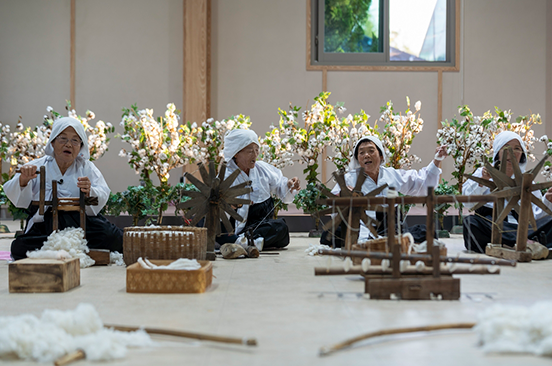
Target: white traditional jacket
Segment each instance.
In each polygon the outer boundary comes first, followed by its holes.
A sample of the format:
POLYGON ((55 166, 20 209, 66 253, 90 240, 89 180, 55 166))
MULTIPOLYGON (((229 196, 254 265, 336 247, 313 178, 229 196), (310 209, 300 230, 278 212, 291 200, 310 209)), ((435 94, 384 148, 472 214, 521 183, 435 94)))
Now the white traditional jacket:
MULTIPOLYGON (((293 195, 288 189, 288 178, 284 177, 281 171, 277 168, 263 161, 256 161, 254 168, 249 171, 249 175, 242 171, 233 183, 234 186, 247 181, 252 181, 253 192, 239 197, 250 200, 254 204, 264 202, 274 194, 286 203, 290 203, 293 199, 293 195)), ((244 218, 243 222, 236 221, 236 226, 235 231, 238 235, 243 229, 248 216, 249 205, 244 205, 236 211, 240 216, 244 218)), ((225 175, 226 178, 236 170, 240 170, 233 160, 229 160, 227 164, 227 169, 225 175)))
MULTIPOLYGON (((93 216, 97 215, 104 206, 109 198, 110 190, 106 182, 101 173, 93 163, 78 156, 68 170, 62 175, 57 163, 53 157, 48 155, 25 164, 28 165, 35 165, 38 171, 41 166, 45 166, 46 178, 45 200, 51 200, 52 196, 52 180, 58 181, 58 197, 79 197, 81 191, 77 186, 77 178, 87 176, 90 180, 91 184, 90 197, 98 197, 98 206, 86 206, 86 215, 93 216)), ((20 187, 19 182, 19 172, 13 178, 4 184, 4 191, 9 199, 16 207, 28 208, 32 200, 38 201, 40 198, 40 175, 28 183, 26 187, 20 187)), ((44 222, 43 216, 37 212, 30 220, 26 231, 30 229, 35 222, 44 222)))
MULTIPOLYGON (((490 189, 485 186, 479 186, 479 184, 473 180, 469 179, 463 184, 462 191, 462 195, 485 195, 490 193, 490 189)), ((532 203, 532 208, 535 219, 537 220, 548 215, 548 214, 539 207, 533 204, 532 203)), ((552 202, 548 201, 541 193, 539 190, 532 192, 535 196, 541 200, 546 206, 552 210, 552 202)), ((482 177, 483 168, 479 168, 472 174, 477 177, 482 177)), ((510 214, 508 217, 508 222, 513 223, 517 223, 517 220, 510 214)), ((466 203, 463 205, 467 208, 470 208, 476 205, 476 203, 466 203)), ((493 208, 493 202, 489 202, 484 205, 490 208, 493 208)), ((525 171, 524 167, 520 166, 522 173, 525 171)))
MULTIPOLYGON (((377 184, 372 178, 367 177, 361 189, 362 193, 366 194, 375 189, 387 183, 389 187, 394 187, 400 193, 405 195, 418 196, 427 195, 427 187, 437 187, 441 170, 432 161, 428 166, 419 170, 409 170, 397 169, 380 166, 377 184)), ((345 173, 345 181, 348 187, 355 187, 360 168, 345 173)), ((359 235, 359 240, 370 238, 372 234, 362 222, 359 235)), ((340 191, 340 186, 337 183, 331 192, 337 195, 340 191)), ((388 187, 386 188, 377 196, 387 196, 388 187)), ((368 216, 375 218, 375 211, 366 211, 368 216)))

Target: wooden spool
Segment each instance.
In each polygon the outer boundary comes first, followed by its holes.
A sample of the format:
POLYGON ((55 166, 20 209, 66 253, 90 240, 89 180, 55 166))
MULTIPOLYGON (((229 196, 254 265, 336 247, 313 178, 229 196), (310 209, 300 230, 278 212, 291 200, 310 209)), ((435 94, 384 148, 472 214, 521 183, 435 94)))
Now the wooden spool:
POLYGON ((80 263, 78 258, 74 258, 67 260, 25 258, 9 264, 9 293, 32 293, 65 292, 75 287, 80 285, 80 263))
MULTIPOLYGON (((212 279, 212 264, 210 261, 200 260, 201 268, 194 270, 151 269, 142 268, 139 263, 135 263, 128 267, 127 266, 126 287, 127 292, 136 293, 203 293, 211 285, 212 279)), ((167 265, 173 262, 172 260, 151 260, 151 263, 158 265, 167 265)))
POLYGON ((188 227, 154 226, 156 227, 128 227, 124 229, 123 244, 123 257, 126 264, 128 266, 136 262, 139 257, 151 259, 170 259, 175 260, 181 258, 185 258, 201 260, 206 260, 207 244, 207 228, 188 227))

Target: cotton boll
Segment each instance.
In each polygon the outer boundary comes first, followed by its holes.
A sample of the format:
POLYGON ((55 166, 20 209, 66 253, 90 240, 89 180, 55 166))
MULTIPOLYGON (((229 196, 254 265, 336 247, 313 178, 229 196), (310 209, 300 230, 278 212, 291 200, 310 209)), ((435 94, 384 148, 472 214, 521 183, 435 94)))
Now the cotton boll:
POLYGON ((371 262, 370 258, 364 258, 361 263, 362 269, 365 273, 366 272, 368 271, 371 264, 371 262))
POLYGON ((346 257, 344 262, 343 267, 345 271, 345 272, 349 272, 353 265, 352 261, 350 257, 346 257))

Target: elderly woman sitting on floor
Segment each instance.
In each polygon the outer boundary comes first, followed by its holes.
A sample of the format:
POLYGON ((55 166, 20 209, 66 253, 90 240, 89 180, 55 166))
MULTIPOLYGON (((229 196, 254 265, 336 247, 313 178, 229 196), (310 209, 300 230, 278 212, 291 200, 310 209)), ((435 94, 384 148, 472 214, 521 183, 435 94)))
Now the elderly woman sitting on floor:
MULTIPOLYGON (((46 156, 25 164, 13 178, 4 184, 4 190, 7 196, 16 207, 28 208, 30 212, 24 234, 19 236, 12 242, 11 249, 12 257, 17 260, 26 257, 27 251, 31 251, 41 248, 53 230, 51 208, 48 208, 44 215, 39 214, 38 207, 30 206, 33 200, 39 200, 40 188, 40 183, 37 177, 37 171, 41 166, 45 167, 46 186, 45 191, 46 200, 52 200, 52 180, 56 180, 58 184, 58 197, 79 197, 81 191, 88 196, 98 197, 98 206, 86 206, 86 238, 90 249, 105 249, 122 252, 123 232, 104 218, 99 213, 107 201, 110 191, 101 173, 90 160, 88 140, 83 126, 77 119, 67 117, 55 120, 50 137, 45 150, 46 156)), ((61 211, 58 214, 58 228, 61 230, 68 227, 80 227, 79 212, 61 211)))
POLYGON ((295 177, 290 179, 284 177, 281 171, 268 163, 261 161, 257 161, 260 147, 257 134, 251 130, 236 129, 228 132, 225 138, 223 154, 227 163, 226 178, 236 170, 240 170, 240 173, 232 185, 236 185, 251 180, 252 192, 241 197, 251 201, 251 205, 244 205, 236 210, 245 221, 235 223, 235 235, 222 234, 216 241, 222 245, 221 252, 225 258, 234 258, 245 254, 251 257, 256 257, 263 248, 284 248, 290 243, 289 230, 284 220, 280 219, 273 219, 274 207, 273 194, 289 203, 293 198, 293 192, 299 190, 300 186, 299 180, 295 177), (242 234, 250 232, 255 242, 255 247, 248 247, 242 234), (227 243, 235 243, 244 245, 246 254, 240 246, 227 243))
MULTIPOLYGON (((366 136, 359 139, 354 148, 349 170, 345 175, 345 181, 349 189, 355 186, 359 174, 366 174, 366 179, 361 189, 362 193, 366 194, 385 184, 389 187, 393 187, 396 191, 405 195, 426 195, 428 187, 436 187, 441 173, 441 161, 446 155, 446 147, 438 147, 434 160, 426 167, 419 170, 406 170, 384 167, 385 159, 384 149, 380 140, 375 136, 366 136)), ((387 236, 387 227, 385 213, 366 211, 368 216, 380 222, 376 229, 379 235, 387 236)), ((326 231, 321 238, 321 244, 342 246, 344 233, 338 228, 333 239, 326 231)), ((372 232, 361 222, 359 241, 373 238, 372 232)), ((337 184, 331 191, 338 196, 342 187, 337 184)), ((386 196, 389 189, 385 188, 378 196, 386 196)))
MULTIPOLYGON (((491 242, 492 224, 492 213, 493 205, 491 201, 475 211, 475 215, 466 216, 463 220, 463 236, 466 249, 480 253, 485 253, 486 245, 491 242)), ((533 213, 537 226, 537 230, 529 230, 528 241, 528 249, 532 251, 534 260, 546 258, 549 254, 548 248, 552 248, 552 218, 536 205, 532 204, 533 213)), ((494 167, 498 169, 506 148, 510 147, 513 151, 522 173, 524 172, 527 164, 527 152, 524 142, 518 134, 510 131, 505 131, 498 134, 493 141, 493 157, 494 167)), ((513 210, 503 222, 502 244, 512 246, 516 245, 518 224, 516 212, 513 210)), ((462 195, 481 195, 490 193, 490 189, 472 180, 467 180, 462 189, 462 195)), ((537 197, 549 208, 552 209, 552 187, 544 196, 538 191, 531 192, 537 197)), ((473 175, 491 181, 491 176, 484 167, 476 170, 473 175)), ((506 175, 513 178, 514 172, 512 164, 507 158, 506 175)), ((469 208, 476 204, 464 204, 469 208)))

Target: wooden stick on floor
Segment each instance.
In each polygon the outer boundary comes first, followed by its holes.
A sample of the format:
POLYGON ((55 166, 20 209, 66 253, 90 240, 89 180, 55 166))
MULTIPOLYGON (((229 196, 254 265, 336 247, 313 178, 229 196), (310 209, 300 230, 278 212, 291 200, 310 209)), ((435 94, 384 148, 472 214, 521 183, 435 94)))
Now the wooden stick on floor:
MULTIPOLYGON (((166 335, 187 338, 197 339, 205 341, 209 341, 234 344, 241 344, 249 346, 257 346, 257 340, 254 338, 242 338, 218 336, 188 332, 154 328, 146 328, 125 326, 109 325, 104 325, 105 328, 111 328, 118 331, 129 332, 143 330, 149 334, 166 335)), ((71 363, 85 358, 85 354, 83 350, 78 350, 68 354, 59 358, 54 362, 55 366, 65 366, 71 363)))
POLYGON ((244 338, 228 337, 211 335, 180 331, 170 330, 166 329, 134 327, 127 326, 107 325, 106 323, 105 328, 111 328, 118 331, 122 331, 131 332, 140 330, 144 330, 146 333, 151 334, 165 335, 188 338, 225 343, 237 344, 241 344, 249 346, 256 346, 258 341, 254 338, 244 338))
POLYGON ((444 324, 440 325, 426 326, 381 330, 361 335, 329 347, 322 347, 319 352, 319 356, 325 356, 329 354, 349 347, 360 341, 381 336, 397 334, 402 334, 418 332, 423 332, 448 329, 470 329, 474 327, 476 323, 453 323, 451 324, 444 324))

